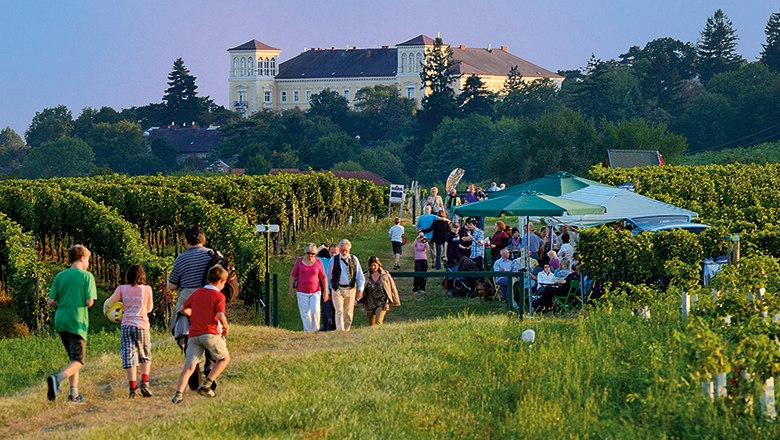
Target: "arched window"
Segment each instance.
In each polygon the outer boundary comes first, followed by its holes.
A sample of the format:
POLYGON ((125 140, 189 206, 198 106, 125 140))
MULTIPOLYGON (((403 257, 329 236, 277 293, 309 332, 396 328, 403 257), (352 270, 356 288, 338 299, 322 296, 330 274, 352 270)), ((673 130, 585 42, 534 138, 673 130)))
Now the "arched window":
POLYGON ((276 74, 276 60, 277 59, 273 58, 271 60, 271 75, 275 76, 276 74))
POLYGON ((239 61, 238 57, 234 57, 233 60, 233 75, 236 76, 239 74, 239 61))
POLYGON ((246 58, 242 57, 241 60, 241 70, 240 74, 241 76, 245 76, 246 74, 246 58))
POLYGON ((406 71, 407 61, 407 54, 405 53, 403 54, 402 55, 401 61, 400 72, 398 73, 402 73, 406 71))
POLYGON ((254 62, 253 58, 248 58, 248 67, 247 72, 249 76, 253 76, 255 74, 254 67, 254 62))
POLYGON ((270 62, 269 58, 265 58, 264 65, 264 71, 265 71, 264 75, 269 76, 270 74, 270 62))
POLYGON ((421 53, 417 53, 416 58, 416 72, 420 72, 422 68, 423 59, 421 53))

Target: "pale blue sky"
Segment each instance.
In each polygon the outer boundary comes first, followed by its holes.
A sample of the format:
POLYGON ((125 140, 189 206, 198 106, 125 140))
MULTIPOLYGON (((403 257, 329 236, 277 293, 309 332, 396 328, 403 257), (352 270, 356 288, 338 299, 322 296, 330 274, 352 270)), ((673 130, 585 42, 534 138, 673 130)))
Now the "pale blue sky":
POLYGON ((613 59, 633 45, 643 45, 654 38, 667 37, 696 42, 707 18, 718 8, 724 9, 739 35, 738 52, 751 61, 757 58, 765 40, 764 29, 769 15, 780 10, 778 0, 651 0, 640 1, 594 0, 552 0, 532 2, 515 0, 447 1, 398 0, 390 2, 358 0, 301 1, 113 0, 2 0, 0 19, 0 128, 10 126, 22 136, 36 111, 64 103, 76 118, 83 107, 110 106, 117 109, 161 101, 168 74, 176 57, 182 57, 197 81, 200 95, 210 95, 218 104, 227 105, 228 48, 255 39, 281 49, 283 61, 310 47, 375 47, 397 44, 422 33, 433 36, 439 31, 447 43, 475 47, 508 45, 512 53, 554 71, 583 67, 593 52, 601 59, 613 59))

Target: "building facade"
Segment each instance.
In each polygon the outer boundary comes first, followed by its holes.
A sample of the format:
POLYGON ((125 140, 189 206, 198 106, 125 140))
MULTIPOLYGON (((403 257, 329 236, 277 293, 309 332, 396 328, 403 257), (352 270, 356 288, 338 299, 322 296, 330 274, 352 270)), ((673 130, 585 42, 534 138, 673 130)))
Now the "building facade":
MULTIPOLYGON (((434 45, 434 39, 423 34, 392 47, 359 49, 353 48, 310 49, 284 62, 279 62, 281 50, 254 40, 228 50, 230 66, 230 109, 248 115, 264 110, 307 109, 312 95, 329 89, 337 92, 346 98, 350 106, 354 104, 356 92, 365 87, 380 85, 395 85, 403 96, 421 103, 424 93, 420 76, 427 55, 434 45)), ((461 90, 468 76, 475 75, 480 77, 490 91, 499 92, 511 68, 516 66, 526 82, 548 77, 559 86, 563 80, 562 76, 529 62, 510 53, 507 45, 498 48, 471 48, 461 45, 452 48, 454 73, 458 78, 453 86, 457 93, 461 90)))

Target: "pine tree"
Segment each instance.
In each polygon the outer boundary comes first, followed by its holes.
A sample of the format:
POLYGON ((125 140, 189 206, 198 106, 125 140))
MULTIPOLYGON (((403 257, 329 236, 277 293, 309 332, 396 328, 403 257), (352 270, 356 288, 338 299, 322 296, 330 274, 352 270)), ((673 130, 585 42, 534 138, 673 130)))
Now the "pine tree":
POLYGON ((463 115, 477 114, 482 115, 491 116, 493 113, 495 102, 494 94, 488 91, 482 80, 476 75, 470 75, 467 79, 462 91, 457 98, 458 106, 463 115))
POLYGON ((780 71, 780 12, 771 14, 765 29, 766 37, 766 44, 763 44, 760 61, 766 65, 772 71, 780 71))
POLYGON ((200 104, 197 95, 197 86, 195 83, 196 79, 185 66, 181 57, 174 62, 173 69, 168 76, 168 86, 163 97, 168 117, 173 122, 179 124, 185 124, 197 121, 200 113, 200 104))
POLYGON ((718 8, 713 16, 708 18, 704 29, 701 33, 701 38, 697 44, 697 72, 702 82, 706 84, 715 74, 737 69, 744 60, 735 50, 738 38, 731 22, 722 10, 718 8))
POLYGON ((522 75, 519 71, 518 66, 513 66, 508 74, 501 91, 501 96, 505 97, 514 92, 521 90, 523 86, 523 80, 522 75))

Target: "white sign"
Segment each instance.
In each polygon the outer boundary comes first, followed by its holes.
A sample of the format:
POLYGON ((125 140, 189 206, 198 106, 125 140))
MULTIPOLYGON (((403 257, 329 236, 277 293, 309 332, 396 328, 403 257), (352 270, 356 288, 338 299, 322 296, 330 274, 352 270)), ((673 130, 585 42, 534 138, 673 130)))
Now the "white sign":
POLYGON ((256 226, 256 232, 258 233, 262 233, 269 232, 278 233, 280 229, 278 224, 259 224, 257 225, 256 226))
POLYGON ((390 192, 389 199, 390 203, 395 204, 402 204, 404 201, 404 185, 390 184, 390 192))

